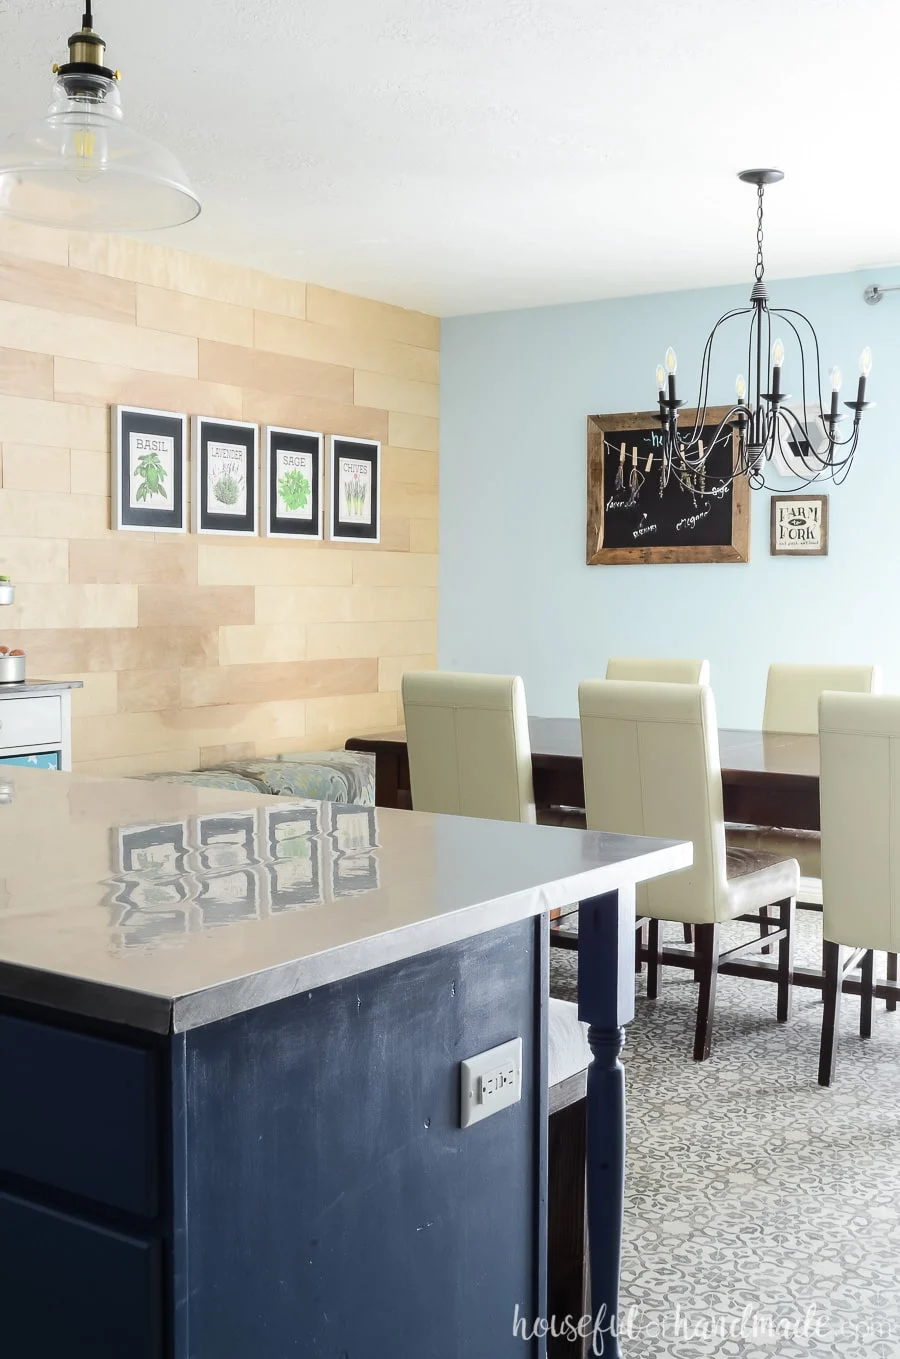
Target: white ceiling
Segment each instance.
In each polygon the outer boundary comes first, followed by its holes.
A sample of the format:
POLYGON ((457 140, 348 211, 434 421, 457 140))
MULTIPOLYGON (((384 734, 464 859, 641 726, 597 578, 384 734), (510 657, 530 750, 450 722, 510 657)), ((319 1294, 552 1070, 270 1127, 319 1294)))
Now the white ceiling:
MULTIPOLYGON (((788 176, 768 197, 768 272, 777 278, 900 262, 900 178, 896 172, 900 4, 884 0, 317 0, 95 0, 95 25, 109 43, 108 59, 122 69, 124 110, 134 126, 179 153, 204 201, 199 222, 159 237, 187 249, 446 315, 749 280, 754 262, 754 194, 733 177, 745 165, 777 164, 788 176)), ((80 23, 80 0, 0 0, 0 37, 6 57, 0 95, 1 125, 10 128, 43 113, 51 63, 65 56, 64 38, 80 23)))

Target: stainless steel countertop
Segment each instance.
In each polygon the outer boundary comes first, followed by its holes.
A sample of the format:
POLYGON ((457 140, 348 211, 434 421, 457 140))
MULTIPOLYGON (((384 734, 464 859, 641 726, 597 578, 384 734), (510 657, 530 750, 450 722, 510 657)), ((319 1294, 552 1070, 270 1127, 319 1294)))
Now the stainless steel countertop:
POLYGON ((157 782, 102 779, 25 769, 8 769, 0 782, 0 994, 162 1033, 183 1031, 691 864, 692 846, 662 840, 259 796, 157 782))
POLYGON ((65 691, 83 688, 83 681, 77 680, 51 681, 27 680, 7 683, 0 683, 0 698, 7 697, 29 697, 54 694, 65 691))

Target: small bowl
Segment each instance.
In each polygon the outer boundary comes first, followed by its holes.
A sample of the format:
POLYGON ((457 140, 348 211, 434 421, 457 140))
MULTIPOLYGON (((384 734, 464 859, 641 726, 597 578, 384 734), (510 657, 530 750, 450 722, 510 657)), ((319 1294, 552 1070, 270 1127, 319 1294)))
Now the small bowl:
POLYGON ((15 601, 15 586, 9 583, 4 582, 0 584, 0 606, 7 605, 12 605, 15 601))
POLYGON ((25 670, 26 656, 0 656, 0 684, 20 683, 25 680, 25 670))

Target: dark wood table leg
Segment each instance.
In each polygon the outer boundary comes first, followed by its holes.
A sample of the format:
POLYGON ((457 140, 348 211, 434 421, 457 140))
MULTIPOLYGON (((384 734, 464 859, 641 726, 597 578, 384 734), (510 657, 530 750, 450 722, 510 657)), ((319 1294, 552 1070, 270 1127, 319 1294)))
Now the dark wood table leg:
POLYGON ((634 1015, 635 896, 633 887, 579 903, 578 972, 579 1016, 590 1025, 588 1036, 593 1058, 587 1074, 587 1184, 591 1309, 594 1320, 595 1352, 621 1359, 619 1340, 619 1291, 624 1203, 625 1140, 625 1094, 624 1071, 619 1058, 625 1039, 624 1027, 634 1015))
POLYGON ((396 750, 380 749, 376 755, 376 789, 375 798, 377 806, 395 808, 399 806, 400 747, 396 750))

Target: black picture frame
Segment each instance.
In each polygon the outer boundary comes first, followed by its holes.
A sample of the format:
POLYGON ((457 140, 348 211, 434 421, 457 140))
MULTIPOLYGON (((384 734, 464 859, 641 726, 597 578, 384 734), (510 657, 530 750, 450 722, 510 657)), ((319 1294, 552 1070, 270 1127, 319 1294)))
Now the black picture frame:
POLYGON ((269 879, 269 895, 270 911, 273 915, 293 911, 322 903, 324 899, 322 880, 322 858, 323 842, 320 832, 320 804, 296 805, 283 809, 264 808, 267 868, 269 879))
POLYGON ((193 496, 193 527, 195 532, 203 534, 258 536, 258 425, 199 416, 192 420, 193 496), (236 498, 232 502, 216 501, 213 486, 222 483, 227 477, 236 498))
POLYGON ((380 540, 380 515, 381 441, 335 435, 330 438, 329 465, 329 482, 328 537, 333 541, 377 544, 380 540), (360 472, 356 482, 364 488, 365 504, 350 511, 345 495, 345 463, 360 465, 360 472))
POLYGON ((320 433, 277 426, 266 426, 263 431, 262 491, 263 507, 263 532, 266 537, 317 540, 323 537, 323 482, 324 436, 320 433), (308 482, 308 502, 291 508, 285 501, 282 488, 285 471, 298 470, 308 482))
POLYGON ((187 418, 185 414, 139 407, 117 405, 110 408, 111 440, 111 527, 116 530, 182 533, 187 532, 187 477, 186 472, 187 418), (142 477, 137 470, 143 458, 154 460, 142 477))

